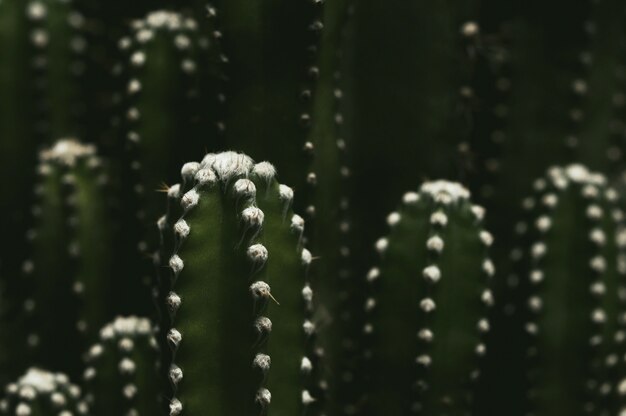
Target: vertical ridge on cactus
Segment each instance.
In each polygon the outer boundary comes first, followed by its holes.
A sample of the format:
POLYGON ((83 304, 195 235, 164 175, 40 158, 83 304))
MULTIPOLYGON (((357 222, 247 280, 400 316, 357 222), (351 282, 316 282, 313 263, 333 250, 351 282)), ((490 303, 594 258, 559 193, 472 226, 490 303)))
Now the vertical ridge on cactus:
MULTIPOLYGON (((304 268, 311 260, 310 254, 300 246, 303 227, 303 220, 291 211, 293 190, 277 183, 275 167, 266 162, 256 164, 247 156, 233 152, 217 154, 209 154, 199 163, 188 163, 183 170, 184 192, 171 193, 181 206, 182 215, 174 221, 159 222, 172 225, 168 232, 174 237, 174 251, 166 260, 171 270, 171 278, 168 293, 162 296, 165 303, 162 307, 171 317, 171 326, 164 331, 174 361, 168 365, 174 393, 170 403, 170 415, 211 412, 255 415, 267 413, 270 405, 274 414, 301 413, 314 402, 305 382, 312 360, 310 342, 315 329, 307 319, 311 294, 304 278, 304 268), (271 332, 274 341, 267 341, 271 332), (213 358, 204 360, 208 353, 213 358), (267 305, 271 300, 277 305, 267 305)), ((168 290, 167 285, 162 283, 162 290, 168 290)))
POLYGON ((487 308, 493 304, 490 280, 494 273, 494 266, 486 253, 494 238, 482 228, 484 209, 471 203, 469 191, 459 184, 445 181, 426 182, 418 192, 405 193, 400 209, 387 217, 391 230, 390 235, 377 241, 376 248, 381 257, 380 265, 370 270, 366 278, 371 287, 371 296, 363 306, 371 318, 363 329, 370 339, 370 346, 367 350, 369 376, 368 382, 369 403, 364 410, 368 414, 467 414, 470 410, 475 380, 479 377, 481 358, 486 352, 482 337, 490 328, 486 318, 487 308))
POLYGON ((83 375, 86 385, 86 400, 89 404, 92 415, 98 416, 119 415, 159 415, 161 388, 161 381, 157 376, 157 344, 150 319, 131 316, 117 318, 112 322, 104 326, 100 331, 99 341, 90 348, 87 354, 87 367, 83 375))
POLYGON ((310 127, 304 148, 310 159, 306 176, 306 188, 300 195, 299 203, 306 215, 307 227, 306 234, 307 246, 320 257, 311 268, 311 284, 316 295, 314 321, 321 329, 318 336, 318 345, 324 357, 324 368, 319 369, 322 384, 318 388, 323 397, 325 411, 332 414, 358 400, 359 391, 343 374, 350 374, 351 378, 357 377, 358 370, 359 318, 361 300, 356 286, 358 282, 350 272, 350 211, 348 191, 350 173, 347 140, 342 131, 343 118, 342 105, 344 82, 342 71, 344 56, 346 22, 351 18, 352 0, 328 2, 324 7, 317 62, 318 76, 312 95, 310 127), (338 377, 333 372, 343 375, 338 377), (329 368, 335 369, 332 373, 329 368))

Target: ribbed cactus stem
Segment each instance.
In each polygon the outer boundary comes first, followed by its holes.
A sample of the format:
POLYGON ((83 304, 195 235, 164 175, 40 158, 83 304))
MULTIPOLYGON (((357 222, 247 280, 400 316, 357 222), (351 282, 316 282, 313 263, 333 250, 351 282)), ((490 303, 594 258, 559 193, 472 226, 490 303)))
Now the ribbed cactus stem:
POLYGON ((169 365, 169 378, 174 388, 174 395, 170 404, 170 415, 215 413, 222 414, 257 415, 266 413, 271 404, 273 414, 300 414, 315 401, 307 389, 307 374, 311 372, 311 343, 315 328, 309 320, 312 292, 305 279, 304 271, 313 258, 301 245, 304 221, 291 211, 293 190, 277 182, 275 168, 266 162, 256 164, 247 156, 233 152, 209 154, 199 163, 187 163, 183 169, 183 185, 170 188, 170 196, 178 200, 183 214, 171 225, 171 232, 175 237, 174 251, 166 260, 171 270, 171 291, 165 295, 163 308, 170 313, 172 324, 166 331, 167 342, 173 351, 173 361, 169 365))
POLYGON ((175 177, 181 162, 201 152, 215 147, 218 133, 219 81, 220 66, 223 59, 219 53, 219 38, 202 34, 195 19, 172 11, 161 10, 152 12, 143 19, 133 21, 131 35, 120 40, 119 45, 127 60, 118 69, 123 89, 121 93, 122 110, 123 142, 131 169, 129 173, 134 190, 140 195, 142 207, 138 214, 148 222, 154 222, 161 211, 162 200, 156 191, 175 177), (186 146, 180 146, 180 137, 185 137, 186 146))
POLYGON ((60 416, 81 415, 90 415, 88 405, 81 399, 81 390, 78 386, 71 383, 66 375, 61 373, 53 373, 37 368, 30 368, 18 381, 7 385, 5 389, 5 396, 0 402, 0 415, 15 416, 43 416, 56 415, 60 416))
MULTIPOLYGON (((1 0, 0 8, 0 92, 0 185, 4 193, 12 197, 0 198, 0 228, 12 236, 22 232, 29 222, 28 208, 31 202, 30 193, 34 181, 38 147, 58 137, 77 134, 82 126, 79 122, 82 104, 78 91, 80 77, 85 69, 84 55, 87 44, 84 34, 84 20, 73 1, 49 0, 1 0)), ((0 243, 0 267, 6 272, 5 276, 15 276, 19 268, 19 259, 24 249, 22 242, 11 239, 0 243)), ((17 282, 11 281, 8 289, 12 291, 17 282)))
POLYGON ((257 3, 253 5, 244 0, 214 0, 209 13, 217 19, 219 32, 223 37, 223 49, 228 62, 224 70, 227 81, 225 88, 225 98, 226 116, 224 120, 226 142, 229 147, 236 148, 261 159, 270 159, 281 168, 281 177, 299 189, 303 188, 306 157, 303 147, 307 139, 307 129, 311 121, 311 105, 317 78, 320 70, 315 61, 320 32, 323 27, 321 20, 322 0, 304 0, 300 1, 280 0, 270 3, 257 3))
POLYGON ((151 322, 147 318, 131 317, 119 317, 101 329, 99 341, 90 348, 87 354, 87 368, 83 374, 87 386, 86 399, 90 406, 92 415, 99 416, 113 415, 159 415, 161 396, 161 382, 157 376, 158 348, 151 322))
POLYGON ((623 238, 617 238, 623 219, 623 212, 618 208, 616 192, 607 186, 604 176, 590 171, 581 165, 551 168, 545 177, 535 181, 535 195, 525 200, 524 205, 530 214, 531 221, 518 226, 528 244, 525 248, 526 274, 530 295, 526 301, 531 317, 525 327, 530 337, 528 372, 530 384, 529 394, 531 409, 534 415, 616 414, 618 377, 623 368, 621 362, 624 352, 623 301, 618 294, 624 290, 623 238))
POLYGON ((486 253, 494 238, 482 228, 484 209, 471 203, 469 191, 459 184, 445 181, 426 182, 418 192, 407 192, 398 211, 389 215, 390 234, 376 243, 376 248, 381 256, 380 265, 370 270, 366 277, 371 286, 371 296, 364 305, 371 319, 364 329, 371 339, 371 348, 368 352, 370 375, 369 404, 365 408, 373 414, 467 414, 470 408, 474 384, 480 373, 481 357, 485 355, 484 334, 490 329, 486 316, 487 308, 493 304, 493 296, 489 288, 494 266, 486 253))
POLYGON ((37 224, 26 233, 31 246, 30 256, 23 264, 22 270, 30 297, 24 305, 28 318, 28 345, 35 349, 35 362, 48 368, 66 371, 71 375, 77 375, 81 366, 80 355, 86 346, 85 342, 96 334, 100 327, 115 315, 111 312, 120 305, 127 294, 121 294, 114 303, 101 300, 114 298, 113 289, 116 283, 113 267, 115 263, 112 253, 111 225, 104 188, 107 181, 107 175, 93 145, 83 145, 74 139, 65 139, 58 142, 52 147, 41 152, 39 170, 40 180, 36 190, 37 203, 33 209, 37 224))

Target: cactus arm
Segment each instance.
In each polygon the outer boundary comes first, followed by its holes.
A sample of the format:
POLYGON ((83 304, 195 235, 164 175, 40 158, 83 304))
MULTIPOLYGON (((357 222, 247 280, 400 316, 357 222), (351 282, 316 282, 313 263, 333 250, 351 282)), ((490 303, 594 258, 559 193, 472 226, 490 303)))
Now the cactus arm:
POLYGON ((119 318, 102 328, 99 341, 90 348, 86 358, 88 366, 84 374, 88 394, 87 398, 93 415, 127 414, 150 415, 158 414, 159 405, 160 381, 156 376, 157 345, 149 319, 132 316, 119 318))
POLYGON ((369 271, 368 278, 374 289, 365 306, 370 314, 370 323, 364 328, 371 338, 371 381, 376 385, 369 391, 373 414, 391 410, 396 414, 410 414, 417 411, 432 414, 443 412, 461 413, 469 411, 474 388, 473 381, 477 376, 485 350, 483 335, 489 328, 486 317, 487 308, 492 302, 489 281, 494 272, 486 247, 490 245, 492 237, 482 229, 483 208, 471 205, 469 192, 457 184, 440 181, 424 184, 420 192, 405 194, 403 205, 399 211, 390 215, 388 221, 392 228, 390 235, 378 241, 377 248, 382 257, 380 266, 369 271))

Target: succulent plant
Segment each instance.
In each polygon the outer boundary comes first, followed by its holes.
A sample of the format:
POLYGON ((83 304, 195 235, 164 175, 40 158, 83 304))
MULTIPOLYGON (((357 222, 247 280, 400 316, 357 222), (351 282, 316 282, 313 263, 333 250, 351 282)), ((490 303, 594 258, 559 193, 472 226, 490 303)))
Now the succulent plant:
POLYGON ((530 411, 537 415, 561 415, 577 413, 606 414, 617 414, 620 400, 617 387, 624 370, 622 360, 625 342, 623 315, 626 306, 623 298, 626 271, 624 259, 623 213, 619 207, 617 193, 609 187, 605 176, 590 171, 582 165, 551 168, 545 176, 534 183, 535 192, 523 203, 529 214, 529 221, 520 223, 518 230, 523 233, 523 255, 520 259, 523 282, 518 289, 527 291, 528 321, 525 328, 529 335, 527 367, 529 382, 530 411))
POLYGON ((419 414, 467 414, 470 410, 474 384, 480 373, 481 358, 486 352, 482 337, 490 328, 485 312, 493 302, 493 296, 489 288, 495 267, 487 255, 487 250, 494 238, 482 228, 484 209, 471 203, 469 191, 459 184, 445 181, 436 181, 423 184, 419 191, 405 193, 400 209, 387 217, 391 229, 390 236, 377 240, 376 247, 381 256, 380 265, 371 269, 367 275, 367 280, 371 286, 370 296, 364 306, 370 318, 364 329, 370 339, 370 347, 366 350, 369 372, 367 405, 361 410, 368 414, 378 415, 387 412, 400 415, 419 414))
MULTIPOLYGON (((48 0, 1 0, 0 5, 0 89, 0 172, 3 192, 11 197, 0 198, 1 228, 12 235, 19 235, 28 224, 28 211, 39 146, 59 137, 80 134, 81 101, 80 78, 85 69, 84 54, 86 47, 83 29, 84 20, 72 1, 48 0)), ((0 265, 5 271, 5 275, 14 275, 19 268, 19 258, 25 249, 22 241, 0 242, 0 265)))
POLYGON ((41 180, 34 190, 38 201, 32 210, 37 224, 26 233, 30 246, 30 256, 24 261, 22 269, 28 296, 23 306, 27 315, 28 345, 33 349, 35 362, 45 367, 77 376, 82 365, 81 354, 94 338, 100 327, 119 312, 139 301, 141 290, 131 279, 116 279, 111 229, 112 221, 107 206, 106 190, 107 174, 94 146, 82 144, 74 139, 62 139, 50 148, 41 152, 38 173, 41 180), (125 286, 123 293, 114 294, 122 282, 125 286), (101 302, 99 299, 115 297, 116 302, 101 302))
POLYGON ((7 388, 0 415, 205 415, 336 416, 398 414, 549 416, 590 414, 602 416, 626 415, 626 284, 625 180, 626 14, 622 0, 411 2, 396 0, 275 0, 256 3, 240 0, 135 0, 0 0, 0 229, 4 234, 0 247, 0 386, 27 374, 7 388), (385 230, 383 217, 402 198, 400 208, 388 216, 389 235, 372 244, 385 230), (61 374, 82 381, 85 398, 61 374), (401 193, 422 182, 417 192, 401 193), (202 161, 183 163, 205 153, 202 161))
POLYGON ((114 414, 121 415, 159 415, 162 387, 157 376, 158 347, 150 319, 130 316, 128 317, 119 317, 101 329, 99 341, 90 348, 87 357, 87 368, 84 374, 86 386, 86 401, 90 404, 91 415, 102 416, 114 414))
POLYGON ((267 162, 255 163, 247 156, 232 152, 206 155, 201 162, 186 163, 182 170, 183 184, 173 188, 182 211, 180 217, 172 215, 161 219, 159 223, 164 233, 169 228, 176 241, 174 250, 167 259, 171 272, 169 292, 165 295, 163 309, 170 312, 172 326, 166 329, 168 347, 173 349, 172 362, 166 367, 174 390, 169 412, 173 415, 207 412, 242 414, 266 413, 271 404, 273 414, 300 414, 315 401, 307 387, 307 374, 311 372, 314 360, 310 348, 315 327, 309 319, 312 291, 305 278, 305 270, 312 259, 311 254, 301 247, 304 220, 291 212, 293 190, 277 182, 275 168, 267 162), (207 353, 213 359, 205 360, 207 353))
POLYGON ((4 415, 27 416, 38 416, 57 415, 61 416, 80 415, 89 415, 88 407, 81 397, 81 390, 78 386, 71 383, 66 375, 61 373, 53 373, 34 367, 27 370, 25 374, 14 383, 8 384, 5 389, 5 396, 0 402, 0 414, 4 415))

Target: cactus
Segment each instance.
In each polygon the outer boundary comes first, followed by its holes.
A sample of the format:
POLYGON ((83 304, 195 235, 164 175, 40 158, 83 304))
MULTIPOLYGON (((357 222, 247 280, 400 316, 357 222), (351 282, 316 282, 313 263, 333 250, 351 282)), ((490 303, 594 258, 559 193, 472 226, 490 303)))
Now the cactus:
MULTIPOLYGON (((272 414, 300 414, 316 402, 308 389, 307 374, 311 372, 315 359, 311 351, 312 336, 316 329, 308 318, 311 308, 312 291, 304 276, 305 267, 312 261, 311 254, 300 246, 304 220, 291 212, 293 190, 277 182, 275 169, 267 162, 255 164, 245 155, 232 152, 208 154, 201 163, 188 163, 183 167, 184 192, 177 195, 183 214, 169 226, 176 239, 175 250, 167 260, 171 269, 171 288, 165 297, 164 309, 169 311, 173 324, 166 332, 169 347, 173 349, 173 361, 167 367, 174 391, 170 406, 170 415, 216 413, 259 415, 266 412, 271 400, 272 414), (274 299, 275 305, 267 305, 269 299, 274 299)), ((166 218, 158 222, 163 229, 169 225, 166 218)))
MULTIPOLYGON (((471 169, 468 146, 474 126, 474 114, 478 106, 485 107, 480 101, 482 92, 474 82, 478 63, 488 51, 484 48, 486 35, 480 27, 476 0, 459 3, 370 0, 357 3, 355 12, 356 32, 354 43, 356 67, 353 74, 353 107, 352 134, 359 142, 359 157, 354 158, 355 181, 352 194, 354 204, 368 206, 368 211, 356 210, 354 214, 355 228, 363 229, 364 237, 361 242, 371 242, 384 230, 376 220, 392 210, 398 197, 415 182, 438 177, 465 181, 471 169), (382 196, 373 200, 366 199, 372 175, 387 184, 382 196), (386 145, 380 145, 383 137, 386 145)), ((360 256, 366 255, 369 245, 361 244, 353 249, 360 256)))
POLYGON ((23 272, 29 293, 29 298, 24 304, 28 317, 28 343, 34 350, 37 364, 58 371, 64 371, 73 376, 79 374, 81 366, 80 355, 87 345, 86 343, 101 326, 114 316, 113 310, 134 300, 124 301, 126 297, 136 295, 132 288, 133 282, 127 279, 124 293, 115 294, 116 303, 100 301, 100 299, 113 299, 115 287, 123 282, 114 278, 115 259, 112 253, 111 224, 103 187, 106 183, 107 175, 93 145, 84 145, 72 139, 59 140, 53 147, 41 152, 38 172, 41 179, 36 191, 39 201, 32 210, 37 220, 34 228, 27 232, 31 247, 30 257, 23 263, 23 272))
POLYGON ((119 317, 101 329, 99 342, 91 347, 87 355, 87 368, 84 374, 87 390, 86 400, 89 404, 92 415, 99 416, 112 415, 159 415, 160 386, 155 365, 158 360, 157 343, 154 337, 152 325, 147 318, 129 317, 119 317))
POLYGON ((228 62, 225 71, 227 82, 225 89, 225 140, 228 147, 238 149, 262 160, 270 159, 281 168, 283 180, 294 185, 297 189, 303 188, 306 171, 304 169, 307 160, 305 148, 311 116, 312 99, 319 70, 315 62, 319 33, 323 26, 321 20, 322 0, 306 0, 298 1, 282 0, 257 4, 253 7, 245 0, 215 0, 209 8, 210 14, 216 15, 218 31, 223 38, 223 49, 228 62))
POLYGON ((206 36, 199 32, 197 20, 171 11, 157 11, 149 14, 144 18, 133 22, 131 35, 120 40, 119 45, 125 55, 126 61, 117 68, 124 90, 120 99, 124 120, 116 120, 122 128, 120 147, 124 147, 129 171, 125 172, 131 180, 132 188, 141 193, 144 200, 140 201, 145 220, 152 223, 159 217, 162 201, 156 192, 164 182, 174 180, 181 163, 196 154, 216 146, 218 131, 219 87, 220 67, 222 58, 219 52, 218 38, 206 36), (185 140, 186 146, 180 146, 181 137, 185 140), (172 106, 178 111, 171 111, 172 106))
POLYGON ((531 220, 518 226, 519 231, 524 233, 524 255, 521 259, 524 283, 518 288, 527 294, 528 321, 525 328, 529 335, 527 370, 529 381, 530 411, 536 415, 617 414, 619 401, 616 389, 624 370, 621 358, 624 354, 624 328, 621 319, 625 306, 619 294, 624 291, 623 238, 618 238, 623 221, 623 212, 618 208, 616 192, 607 186, 604 176, 590 171, 581 165, 571 165, 563 168, 555 167, 550 169, 546 177, 535 181, 535 193, 524 202, 531 220))
MULTIPOLYGON (((0 198, 0 228, 11 235, 19 235, 28 223, 28 208, 31 202, 29 191, 35 178, 36 157, 38 146, 54 138, 79 133, 80 105, 79 78, 84 70, 83 54, 87 44, 83 35, 83 18, 77 11, 72 1, 46 0, 1 0, 0 5, 0 94, 0 174, 3 192, 11 198, 0 198)), ((24 250, 23 242, 8 238, 0 246, 0 265, 5 271, 4 276, 14 276, 19 268, 19 259, 24 250)), ((15 285, 15 279, 10 279, 7 283, 15 285)))
POLYGON ((0 402, 0 415, 35 416, 57 415, 61 416, 70 415, 89 415, 89 408, 81 398, 81 391, 79 387, 71 383, 66 375, 61 373, 53 373, 37 368, 31 368, 15 383, 8 384, 5 389, 6 396, 0 402))
POLYGON ((486 353, 482 335, 490 328, 485 313, 494 300, 489 287, 495 269, 487 254, 487 248, 494 238, 482 228, 484 209, 471 203, 469 192, 459 184, 445 181, 426 182, 418 192, 405 193, 401 208, 387 217, 392 233, 376 242, 376 247, 381 256, 380 266, 370 270, 366 277, 372 288, 365 307, 371 318, 363 330, 370 335, 371 348, 367 351, 370 374, 369 403, 365 408, 368 414, 378 415, 387 413, 396 415, 423 414, 468 414, 471 407, 472 392, 481 367, 480 357, 486 353))
MULTIPOLYGON (((158 248, 158 238, 154 224, 160 215, 164 199, 159 191, 168 183, 174 181, 181 163, 199 153, 216 147, 219 140, 220 100, 220 68, 222 64, 218 36, 203 35, 195 19, 176 12, 161 10, 150 13, 144 18, 133 21, 131 35, 120 40, 119 45, 125 61, 116 68, 121 90, 118 95, 119 117, 113 120, 118 129, 117 154, 121 154, 114 166, 117 173, 114 180, 118 192, 120 216, 125 223, 118 255, 127 266, 128 274, 141 278, 146 287, 153 284, 154 271, 148 260, 158 248)), ((149 314, 154 312, 146 306, 140 314, 149 314)))

